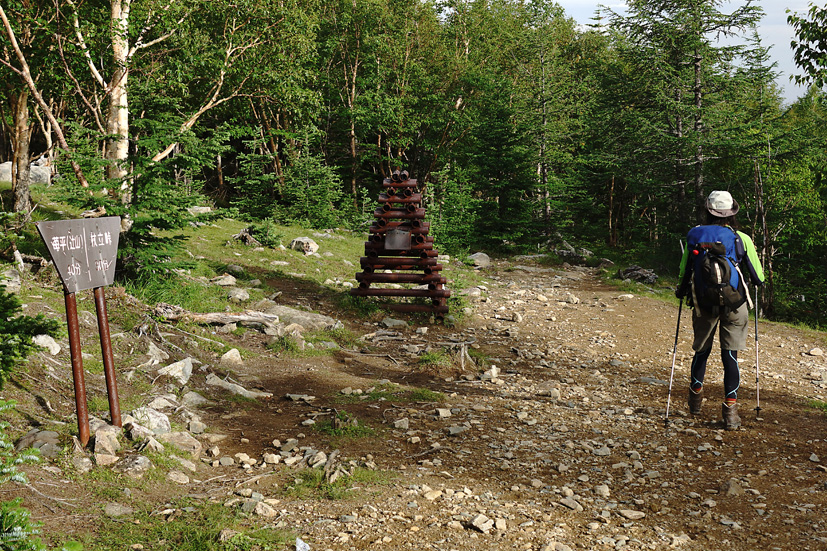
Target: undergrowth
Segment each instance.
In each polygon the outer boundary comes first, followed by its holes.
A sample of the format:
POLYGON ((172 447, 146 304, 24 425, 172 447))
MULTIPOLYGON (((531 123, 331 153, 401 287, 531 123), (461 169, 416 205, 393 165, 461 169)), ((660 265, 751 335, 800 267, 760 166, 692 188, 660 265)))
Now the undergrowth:
POLYGON ((296 535, 293 531, 261 526, 241 513, 239 509, 225 507, 219 504, 202 504, 185 499, 171 504, 167 509, 175 509, 172 514, 161 514, 151 511, 142 511, 135 514, 135 522, 125 522, 116 518, 103 518, 98 533, 85 536, 83 543, 88 551, 105 551, 122 548, 143 549, 164 549, 172 551, 221 551, 282 550, 295 541, 296 535))
POLYGON ((324 472, 319 469, 307 469, 297 472, 292 483, 284 486, 283 495, 299 499, 313 499, 338 500, 350 498, 355 498, 358 494, 358 490, 368 486, 377 486, 386 485, 392 482, 397 475, 386 471, 379 471, 356 467, 351 475, 340 477, 332 483, 325 479, 324 472))
POLYGON ((334 401, 342 404, 364 402, 390 401, 393 402, 441 402, 445 401, 445 395, 439 392, 421 388, 409 389, 390 383, 368 388, 364 393, 339 394, 334 397, 334 401))
POLYGON ((343 438, 354 439, 358 438, 371 437, 376 435, 376 430, 369 426, 359 423, 359 420, 344 411, 340 411, 331 419, 327 419, 312 426, 318 432, 339 438, 343 438))

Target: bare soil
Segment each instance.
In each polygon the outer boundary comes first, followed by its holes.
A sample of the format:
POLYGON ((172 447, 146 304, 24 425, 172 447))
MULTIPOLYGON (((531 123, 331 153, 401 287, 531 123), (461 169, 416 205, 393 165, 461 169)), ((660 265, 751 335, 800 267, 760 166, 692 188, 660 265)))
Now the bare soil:
MULTIPOLYGON (((219 367, 217 351, 191 328, 146 325, 143 332, 113 326, 123 401, 140 405, 170 390, 150 372, 133 371, 152 340, 177 359, 189 354, 202 362, 187 387, 209 397, 212 403, 198 411, 212 435, 228 435, 216 444, 227 457, 240 451, 260 460, 263 454, 278 452, 272 441, 298 438, 301 445, 329 453, 338 448, 342 458, 396 475, 389 484, 364 483, 341 499, 294 498, 285 492, 296 472, 285 466, 215 467, 201 460, 188 485, 177 485, 161 476, 135 486, 130 494, 100 493, 94 478, 75 476, 69 456, 28 467, 29 487, 3 485, 3 499, 19 494, 49 535, 95 534, 107 526, 101 508, 112 501, 160 512, 181 495, 223 503, 244 486, 277 500, 277 517, 259 520, 266 525, 292 529, 314 549, 437 549, 441 550, 522 549, 827 549, 827 443, 827 414, 807 404, 827 395, 827 360, 811 350, 824 344, 823 334, 759 321, 760 413, 756 383, 756 346, 741 352, 740 431, 720 429, 720 399, 723 395, 720 358, 710 358, 703 415, 692 418, 686 409, 691 333, 690 313, 684 308, 671 396, 669 386, 677 307, 651 297, 643 285, 634 297, 604 284, 593 268, 550 268, 499 261, 485 272, 485 289, 461 327, 430 326, 426 335, 414 333, 415 326, 331 355, 298 358, 267 351, 264 336, 251 331, 239 336, 221 336, 246 352, 244 367, 228 371, 219 367), (301 422, 314 418, 318 424, 343 410, 377 432, 372 437, 335 438, 301 422), (206 372, 217 372, 248 388, 274 393, 272 400, 242 401, 204 383, 206 372), (342 389, 385 388, 385 380, 398 386, 398 401, 344 397, 342 389), (423 366, 411 347, 451 350, 453 362, 440 366, 423 366), (405 399, 413 388, 442 392, 446 401, 421 402, 405 399), (465 342, 480 365, 459 361, 460 344, 465 342), (288 393, 315 396, 310 402, 286 400, 288 393), (501 371, 493 381, 479 378, 494 365, 501 371), (393 428, 400 419, 408 419, 408 429, 393 428), (439 417, 437 408, 450 409, 450 417, 439 417)), ((75 432, 68 351, 53 358, 40 354, 3 397, 18 399, 20 416, 12 422, 19 432, 62 418, 68 433, 75 432)), ((281 301, 287 305, 308 305, 339 318, 358 336, 378 331, 377 322, 343 318, 328 299, 298 285, 283 284, 281 301)), ((106 396, 101 374, 89 373, 88 393, 106 396)), ((96 353, 95 327, 85 324, 83 349, 96 353)), ((133 304, 115 297, 109 303, 115 319, 133 304)), ((162 549, 160 542, 135 541, 146 549, 162 549)))

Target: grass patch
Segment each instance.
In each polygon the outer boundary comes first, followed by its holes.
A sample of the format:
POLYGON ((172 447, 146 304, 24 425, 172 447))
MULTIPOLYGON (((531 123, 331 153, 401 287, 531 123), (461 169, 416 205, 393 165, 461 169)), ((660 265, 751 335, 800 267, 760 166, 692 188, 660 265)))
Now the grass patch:
POLYGON ((467 350, 468 356, 473 360, 477 367, 483 370, 490 365, 490 356, 480 350, 469 347, 467 350))
POLYGON ((814 399, 808 401, 807 404, 808 407, 819 410, 827 414, 827 402, 819 400, 814 399))
POLYGON ((148 304, 156 304, 160 302, 176 305, 193 312, 223 312, 227 303, 227 290, 215 285, 210 285, 173 275, 158 276, 152 277, 146 277, 141 280, 125 282, 125 288, 128 293, 148 304))
POLYGON ((86 551, 100 551, 125 548, 139 544, 145 549, 163 549, 173 551, 220 551, 285 550, 296 538, 295 532, 270 528, 260 528, 234 508, 226 508, 219 504, 201 505, 185 500, 174 504, 175 514, 162 516, 148 512, 142 512, 135 515, 135 523, 114 519, 104 519, 97 534, 87 536, 81 541, 86 551), (224 528, 238 532, 224 541, 219 541, 219 535, 224 528))
POLYGON ((333 399, 338 403, 343 403, 374 402, 381 401, 404 402, 442 402, 446 400, 444 394, 426 389, 421 388, 407 389, 391 383, 392 384, 384 384, 369 388, 363 394, 339 394, 333 399))
POLYGON ((267 349, 278 354, 297 355, 302 352, 301 347, 298 341, 289 335, 283 335, 274 339, 266 345, 267 349))
POLYGON ((310 343, 315 344, 321 342, 334 342, 342 348, 357 348, 362 344, 359 339, 359 336, 349 329, 342 328, 319 331, 311 331, 304 334, 305 340, 310 343))
POLYGON ((104 412, 109 410, 109 405, 108 398, 102 396, 95 395, 91 396, 88 396, 87 400, 88 408, 89 412, 104 412))
POLYGON ((228 392, 223 396, 223 400, 238 406, 243 406, 248 409, 258 403, 258 400, 254 398, 250 398, 233 392, 228 392))
POLYGON ((366 297, 353 296, 346 292, 338 294, 337 301, 339 309, 364 318, 369 318, 376 314, 380 311, 380 306, 377 300, 366 297))
POLYGON ((422 388, 420 388, 411 390, 408 396, 408 399, 413 402, 443 402, 447 399, 443 393, 422 388))
POLYGON ((376 436, 376 430, 369 426, 365 425, 359 423, 358 419, 344 411, 340 411, 332 418, 313 425, 313 428, 318 432, 339 438, 347 438, 352 439, 376 436))
POLYGON ((355 495, 356 486, 370 486, 385 485, 391 483, 397 475, 393 473, 366 469, 357 467, 350 476, 344 476, 331 483, 325 480, 323 471, 319 469, 306 469, 298 472, 291 484, 285 485, 283 495, 299 499, 312 499, 339 500, 348 498, 355 495))
POLYGON ((451 357, 443 348, 422 353, 419 357, 417 362, 419 366, 427 368, 444 368, 451 367, 453 364, 451 357))

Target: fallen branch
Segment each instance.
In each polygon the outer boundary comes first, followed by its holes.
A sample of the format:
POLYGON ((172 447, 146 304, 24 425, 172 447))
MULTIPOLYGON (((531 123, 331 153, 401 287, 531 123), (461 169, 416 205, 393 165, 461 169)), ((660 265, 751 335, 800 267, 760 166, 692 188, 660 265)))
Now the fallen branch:
POLYGON ((256 323, 264 325, 268 327, 275 327, 279 322, 279 316, 257 311, 247 311, 240 313, 226 313, 222 312, 206 313, 200 313, 190 312, 180 307, 163 303, 159 303, 153 311, 153 315, 172 321, 186 321, 200 324, 217 325, 225 325, 233 323, 256 323))

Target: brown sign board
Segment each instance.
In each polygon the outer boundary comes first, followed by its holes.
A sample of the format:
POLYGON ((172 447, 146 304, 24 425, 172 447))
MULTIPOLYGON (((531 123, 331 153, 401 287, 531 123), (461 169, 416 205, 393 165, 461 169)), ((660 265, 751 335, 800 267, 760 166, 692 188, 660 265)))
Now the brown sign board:
POLYGON ((36 224, 39 232, 47 247, 67 292, 71 293, 111 285, 114 281, 120 226, 120 216, 98 218, 40 222, 36 224))

